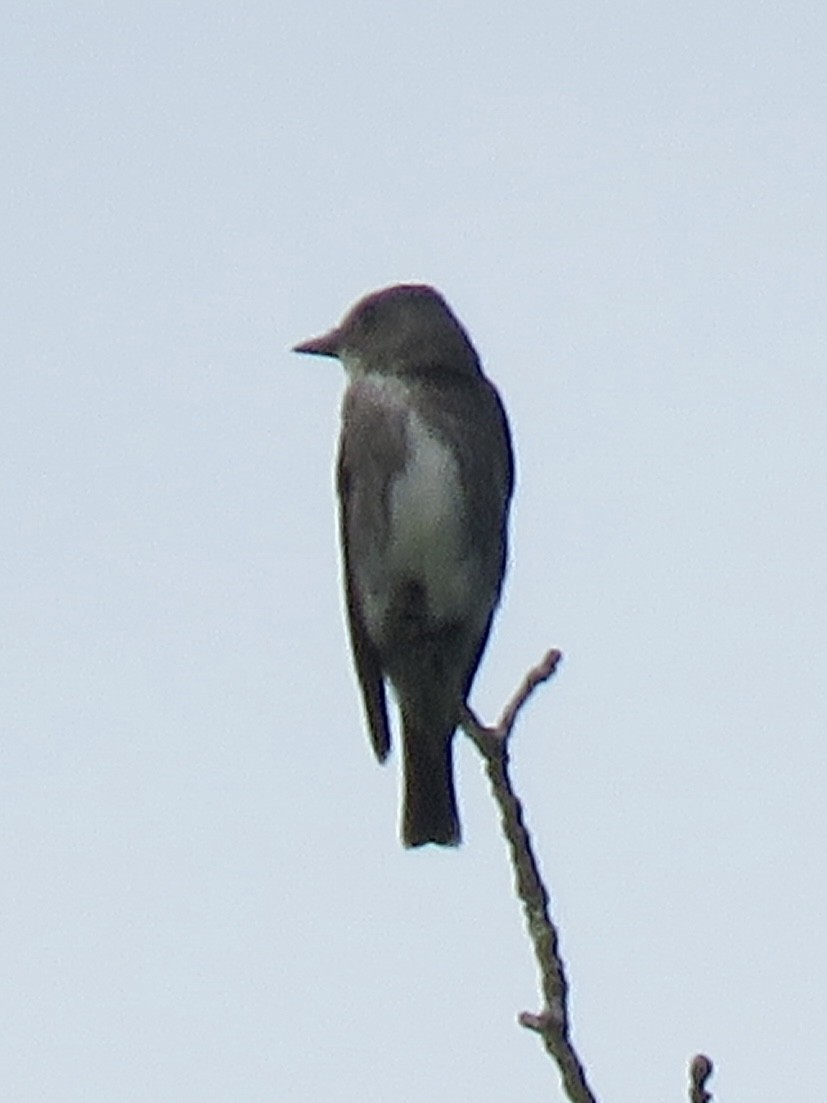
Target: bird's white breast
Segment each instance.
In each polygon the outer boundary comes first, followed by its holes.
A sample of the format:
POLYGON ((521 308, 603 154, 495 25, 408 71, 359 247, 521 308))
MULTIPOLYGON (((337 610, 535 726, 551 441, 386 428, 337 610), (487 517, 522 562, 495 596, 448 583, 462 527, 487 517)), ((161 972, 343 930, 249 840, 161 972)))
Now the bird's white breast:
POLYGON ((427 595, 429 614, 439 621, 462 615, 468 601, 472 580, 463 534, 464 518, 464 499, 458 466, 450 448, 431 432, 414 411, 409 414, 407 438, 408 452, 404 469, 395 477, 390 494, 390 539, 387 551, 389 576, 398 582, 412 579, 421 583, 427 595))

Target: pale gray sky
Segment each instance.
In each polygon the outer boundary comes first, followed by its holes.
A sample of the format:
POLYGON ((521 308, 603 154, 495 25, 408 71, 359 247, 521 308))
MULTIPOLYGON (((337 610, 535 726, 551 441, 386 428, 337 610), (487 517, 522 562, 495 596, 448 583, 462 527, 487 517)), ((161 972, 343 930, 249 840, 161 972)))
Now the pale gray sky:
POLYGON ((0 795, 0 1084, 14 1103, 320 1100, 367 1103, 559 1098, 556 1074, 515 1014, 537 1007, 536 980, 495 815, 475 753, 460 744, 457 769, 467 843, 459 852, 403 852, 397 841, 397 766, 376 767, 363 728, 342 619, 331 472, 342 378, 337 365, 292 357, 290 345, 331 325, 362 292, 406 278, 436 283, 467 325, 511 412, 520 469, 507 594, 474 697, 490 716, 548 645, 567 653, 559 676, 527 709, 514 748, 515 768, 561 925, 577 1040, 601 1099, 630 1103, 684 1098, 688 1056, 704 1049, 717 1061, 716 1099, 822 1101, 827 990, 825 568, 827 562, 825 12, 822 5, 599 3, 260 3, 238 4, 5 4, 0 22, 3 61, 3 503, 0 795))

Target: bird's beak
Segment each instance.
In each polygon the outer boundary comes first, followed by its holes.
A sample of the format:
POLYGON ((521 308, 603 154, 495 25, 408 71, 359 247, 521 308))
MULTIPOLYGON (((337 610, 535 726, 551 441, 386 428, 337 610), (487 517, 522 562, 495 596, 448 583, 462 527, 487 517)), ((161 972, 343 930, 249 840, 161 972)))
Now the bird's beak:
POLYGON ((302 342, 293 347, 293 352, 333 357, 337 357, 339 348, 339 329, 334 329, 325 334, 302 342))

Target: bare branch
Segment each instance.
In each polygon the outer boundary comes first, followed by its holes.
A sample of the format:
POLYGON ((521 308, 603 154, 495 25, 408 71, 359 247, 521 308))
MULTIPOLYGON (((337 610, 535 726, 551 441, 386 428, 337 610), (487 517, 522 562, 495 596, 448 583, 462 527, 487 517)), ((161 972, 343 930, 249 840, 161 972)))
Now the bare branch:
MULTIPOLYGON (((550 1056, 558 1066, 566 1095, 572 1103, 598 1103, 587 1081, 585 1068, 571 1040, 568 1004, 568 981, 559 949, 559 936, 549 911, 549 896, 542 879, 530 836, 524 821, 522 805, 515 793, 509 771, 509 743, 520 712, 538 686, 552 678, 562 658, 560 650, 550 650, 538 665, 529 671, 494 727, 484 726, 467 705, 462 709, 461 726, 483 756, 509 849, 515 876, 515 886, 525 914, 526 924, 539 968, 544 1005, 540 1013, 522 1012, 518 1017, 519 1024, 540 1035, 550 1056)), ((713 1071, 712 1060, 700 1054, 693 1058, 690 1067, 690 1103, 714 1103, 705 1086, 713 1071)))
POLYGON ((461 725, 483 755, 494 797, 498 805, 515 875, 516 890, 523 907, 528 931, 538 964, 545 1006, 539 1014, 523 1012, 518 1020, 523 1026, 540 1034, 548 1052, 559 1068, 565 1091, 571 1103, 597 1103, 588 1084, 584 1067, 571 1040, 568 1007, 568 984, 563 963, 559 953, 559 935, 549 913, 549 898, 523 817, 522 806, 514 791, 509 772, 509 741, 519 713, 535 689, 553 675, 562 657, 560 651, 552 650, 527 676, 505 709, 497 726, 493 729, 482 725, 468 707, 464 712, 461 725))

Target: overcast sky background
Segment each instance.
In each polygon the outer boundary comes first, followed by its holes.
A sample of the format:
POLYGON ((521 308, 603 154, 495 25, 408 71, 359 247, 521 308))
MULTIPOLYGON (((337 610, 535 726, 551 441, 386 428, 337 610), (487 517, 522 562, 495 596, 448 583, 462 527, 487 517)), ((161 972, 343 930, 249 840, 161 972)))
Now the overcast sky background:
POLYGON ((361 293, 404 279, 434 282, 466 323, 511 412, 519 467, 508 590, 473 700, 492 719, 528 667, 554 644, 567 654, 557 679, 526 710, 514 746, 515 771, 561 925, 576 1039, 601 1100, 637 1103, 684 1099, 688 1057, 702 1049, 717 1061, 716 1100, 823 1102, 827 1011, 826 694, 827 289, 825 8, 820 3, 468 2, 252 3, 5 4, 0 22, 2 129, 3 538, 0 781, 0 1084, 12 1101, 314 1101, 559 1100, 557 1073, 515 1015, 539 1008, 535 971, 479 759, 463 740, 456 750, 466 843, 458 852, 404 852, 397 841, 398 758, 380 770, 369 751, 347 647, 340 593, 332 472, 343 373, 335 363, 291 356, 290 345, 331 326, 361 293))

